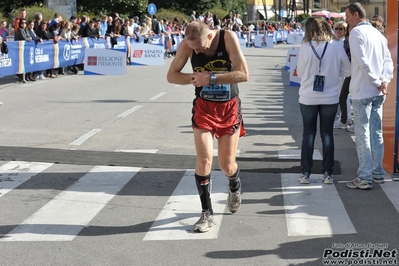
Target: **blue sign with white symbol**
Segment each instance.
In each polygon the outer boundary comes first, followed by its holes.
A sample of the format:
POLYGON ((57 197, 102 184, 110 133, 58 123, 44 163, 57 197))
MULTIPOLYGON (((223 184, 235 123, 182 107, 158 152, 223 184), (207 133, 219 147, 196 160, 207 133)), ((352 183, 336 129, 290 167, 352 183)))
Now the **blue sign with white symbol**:
POLYGON ((150 3, 148 6, 147 10, 150 15, 154 15, 156 13, 157 9, 155 5, 156 4, 150 3))

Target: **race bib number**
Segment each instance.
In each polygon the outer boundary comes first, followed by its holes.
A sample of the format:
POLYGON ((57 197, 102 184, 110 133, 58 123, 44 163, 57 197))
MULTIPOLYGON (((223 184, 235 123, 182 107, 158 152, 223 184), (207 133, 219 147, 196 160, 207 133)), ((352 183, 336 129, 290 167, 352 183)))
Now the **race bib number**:
POLYGON ((324 86, 325 76, 317 75, 315 75, 314 80, 313 92, 314 91, 323 92, 324 90, 324 86))
POLYGON ((203 86, 200 95, 200 97, 207 100, 216 101, 227 101, 231 99, 231 95, 230 84, 212 84, 214 85, 207 86, 203 86))

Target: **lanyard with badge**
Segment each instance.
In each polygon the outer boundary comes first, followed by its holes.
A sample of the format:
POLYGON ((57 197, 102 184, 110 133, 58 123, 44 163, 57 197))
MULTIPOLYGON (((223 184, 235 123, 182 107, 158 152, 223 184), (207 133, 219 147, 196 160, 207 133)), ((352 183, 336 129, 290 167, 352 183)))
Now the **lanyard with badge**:
MULTIPOLYGON (((324 88, 325 76, 319 75, 315 75, 314 78, 313 92, 314 91, 323 92, 324 90, 324 88)), ((310 41, 310 45, 311 47, 313 52, 319 61, 319 74, 321 73, 321 61, 324 55, 328 45, 328 42, 325 44, 323 52, 321 56, 319 56, 311 42, 310 41)))

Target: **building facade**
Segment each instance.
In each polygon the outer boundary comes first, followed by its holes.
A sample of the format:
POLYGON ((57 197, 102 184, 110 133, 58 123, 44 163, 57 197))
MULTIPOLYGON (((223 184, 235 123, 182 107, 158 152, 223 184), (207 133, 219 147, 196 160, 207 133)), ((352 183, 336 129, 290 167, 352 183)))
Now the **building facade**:
POLYGON ((304 3, 308 3, 306 2, 309 1, 309 14, 311 14, 311 10, 327 10, 337 12, 344 12, 347 5, 352 2, 360 2, 364 7, 367 13, 367 17, 370 19, 375 15, 381 15, 385 20, 387 9, 387 0, 247 0, 247 15, 248 21, 258 20, 267 18, 268 20, 276 15, 275 14, 274 10, 277 6, 281 5, 283 12, 284 13, 282 17, 290 16, 292 13, 287 6, 289 7, 291 2, 295 1, 296 5, 296 9, 294 12, 294 16, 304 12, 303 11, 304 3), (266 4, 267 14, 265 14, 264 8, 264 4, 266 4))
POLYGON ((362 4, 365 9, 367 14, 367 18, 371 19, 374 15, 379 15, 383 17, 384 19, 386 18, 387 8, 387 0, 331 0, 313 0, 315 6, 320 6, 320 9, 324 9, 326 10, 340 12, 344 12, 347 5, 352 2, 358 2, 362 4))

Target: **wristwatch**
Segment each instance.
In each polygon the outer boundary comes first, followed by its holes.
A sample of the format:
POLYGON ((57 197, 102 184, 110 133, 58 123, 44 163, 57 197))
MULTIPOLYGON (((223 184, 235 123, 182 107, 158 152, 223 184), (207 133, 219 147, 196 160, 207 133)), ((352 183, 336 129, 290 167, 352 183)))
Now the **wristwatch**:
POLYGON ((212 85, 217 84, 217 78, 215 74, 213 73, 211 73, 209 83, 210 84, 212 85))

